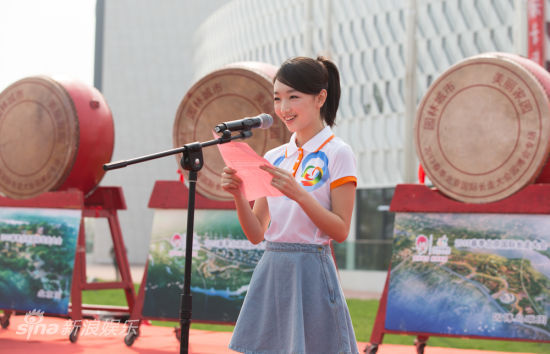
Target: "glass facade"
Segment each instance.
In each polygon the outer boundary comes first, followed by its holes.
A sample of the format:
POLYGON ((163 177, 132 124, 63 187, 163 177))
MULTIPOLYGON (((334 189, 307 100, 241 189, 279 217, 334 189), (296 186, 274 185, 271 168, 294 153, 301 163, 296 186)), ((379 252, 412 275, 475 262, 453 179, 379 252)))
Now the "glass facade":
POLYGON ((341 244, 333 243, 337 262, 339 268, 349 270, 367 270, 386 271, 390 264, 393 234, 394 214, 389 211, 389 207, 394 193, 394 187, 390 188, 358 189, 356 193, 356 239, 347 241, 341 244))

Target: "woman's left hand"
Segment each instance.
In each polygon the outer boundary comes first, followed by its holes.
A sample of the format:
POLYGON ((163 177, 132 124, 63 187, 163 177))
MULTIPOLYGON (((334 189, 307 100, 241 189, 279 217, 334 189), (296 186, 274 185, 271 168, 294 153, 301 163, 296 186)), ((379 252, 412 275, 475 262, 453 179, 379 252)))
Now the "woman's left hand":
POLYGON ((259 167, 273 176, 271 183, 271 185, 280 190, 283 194, 291 199, 296 201, 305 191, 296 181, 294 177, 291 173, 284 169, 268 165, 264 165, 259 167))

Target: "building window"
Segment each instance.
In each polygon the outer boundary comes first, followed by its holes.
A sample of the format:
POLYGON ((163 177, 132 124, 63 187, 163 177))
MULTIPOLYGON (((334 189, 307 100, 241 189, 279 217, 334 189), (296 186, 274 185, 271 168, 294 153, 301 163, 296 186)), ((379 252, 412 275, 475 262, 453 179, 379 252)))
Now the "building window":
POLYGON ((373 270, 386 271, 389 267, 391 258, 394 218, 394 213, 389 212, 389 208, 394 191, 393 186, 392 188, 358 189, 356 193, 356 240, 345 242, 341 244, 333 243, 339 269, 356 270, 373 270))

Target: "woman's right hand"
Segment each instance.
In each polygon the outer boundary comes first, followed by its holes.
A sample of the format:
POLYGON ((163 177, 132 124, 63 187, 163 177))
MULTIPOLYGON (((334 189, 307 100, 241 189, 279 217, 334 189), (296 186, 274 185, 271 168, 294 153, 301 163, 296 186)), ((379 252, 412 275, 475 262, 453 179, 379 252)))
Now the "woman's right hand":
POLYGON ((242 179, 236 175, 237 171, 231 168, 226 166, 223 170, 221 177, 221 185, 224 190, 231 194, 235 197, 242 195, 242 179))

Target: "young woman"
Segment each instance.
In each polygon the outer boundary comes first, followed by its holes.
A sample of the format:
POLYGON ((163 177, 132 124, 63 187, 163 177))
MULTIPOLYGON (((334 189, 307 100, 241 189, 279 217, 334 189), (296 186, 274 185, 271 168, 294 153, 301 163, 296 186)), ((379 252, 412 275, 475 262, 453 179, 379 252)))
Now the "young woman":
POLYGON ((271 184, 285 195, 278 197, 266 197, 258 199, 251 208, 242 191, 242 181, 233 169, 225 167, 222 174, 222 187, 233 195, 240 223, 247 238, 254 244, 266 240, 266 250, 255 270, 232 337, 230 348, 242 353, 358 353, 349 313, 339 282, 329 245, 330 240, 341 242, 346 239, 349 232, 355 195, 356 181, 355 161, 351 148, 333 134, 330 128, 334 123, 340 99, 340 86, 338 69, 332 62, 324 58, 296 57, 283 62, 274 79, 274 105, 276 114, 293 134, 289 142, 268 152, 264 157, 276 167, 266 166, 261 167, 273 176, 271 184))

